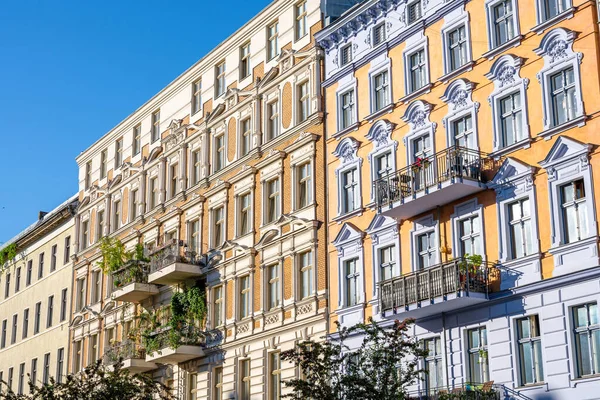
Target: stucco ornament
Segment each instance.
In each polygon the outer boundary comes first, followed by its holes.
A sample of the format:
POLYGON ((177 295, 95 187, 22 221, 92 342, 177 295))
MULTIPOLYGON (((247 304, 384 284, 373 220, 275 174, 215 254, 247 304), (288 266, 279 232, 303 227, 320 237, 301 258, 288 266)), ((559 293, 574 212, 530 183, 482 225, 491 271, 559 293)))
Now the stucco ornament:
POLYGON ((411 121, 415 129, 416 128, 421 127, 425 125, 426 115, 424 111, 422 110, 417 110, 413 116, 411 121))
POLYGON ((468 95, 465 89, 458 89, 453 95, 451 101, 455 110, 461 108, 468 106, 467 101, 468 95))
POLYGON ((548 54, 550 55, 552 63, 563 58, 567 57, 567 45, 566 41, 558 38, 557 38, 551 42, 548 47, 548 54))
POLYGON ((509 65, 506 65, 502 67, 498 73, 498 78, 500 82, 500 87, 510 84, 515 82, 515 76, 516 70, 513 66, 509 65))

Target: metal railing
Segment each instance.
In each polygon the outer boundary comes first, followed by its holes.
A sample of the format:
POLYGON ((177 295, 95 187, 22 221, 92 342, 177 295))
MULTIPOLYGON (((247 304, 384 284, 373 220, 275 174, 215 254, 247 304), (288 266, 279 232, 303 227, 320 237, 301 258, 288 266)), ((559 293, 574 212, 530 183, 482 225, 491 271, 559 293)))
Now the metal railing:
POLYGON ((159 271, 175 263, 183 263, 197 265, 201 265, 201 258, 195 251, 189 250, 185 242, 181 240, 174 240, 154 250, 150 254, 150 271, 151 273, 159 271))
MULTIPOLYGON (((203 330, 192 324, 185 324, 182 326, 177 328, 176 332, 177 338, 177 346, 189 345, 194 346, 203 346, 206 342, 206 335, 203 330)), ((157 342, 157 347, 160 349, 165 349, 173 346, 171 327, 167 327, 154 333, 149 336, 154 338, 157 342)))
POLYGON ((422 270, 383 281, 378 284, 379 291, 380 307, 381 312, 403 307, 460 291, 482 293, 488 294, 490 287, 490 272, 494 267, 485 263, 476 265, 464 258, 460 258, 429 267, 422 270))
POLYGON ((503 385, 492 385, 486 384, 480 385, 464 384, 451 387, 442 387, 426 390, 416 391, 410 392, 405 395, 405 400, 500 400, 504 398, 502 394, 503 385))
POLYGON ((493 169, 495 162, 484 153, 472 149, 456 146, 443 150, 433 155, 418 160, 411 165, 389 174, 375 182, 376 203, 379 208, 399 201, 403 202, 407 198, 411 198, 420 192, 424 192, 433 187, 440 187, 443 182, 466 179, 484 183, 487 178, 486 172, 493 169))
POLYGON ((118 270, 112 273, 113 289, 118 289, 132 283, 147 283, 150 266, 147 262, 135 260, 131 260, 126 263, 118 270))
POLYGON ((113 365, 120 360, 135 359, 145 359, 145 352, 144 348, 140 346, 140 344, 128 340, 123 342, 112 345, 106 350, 103 356, 103 363, 106 365, 113 365))

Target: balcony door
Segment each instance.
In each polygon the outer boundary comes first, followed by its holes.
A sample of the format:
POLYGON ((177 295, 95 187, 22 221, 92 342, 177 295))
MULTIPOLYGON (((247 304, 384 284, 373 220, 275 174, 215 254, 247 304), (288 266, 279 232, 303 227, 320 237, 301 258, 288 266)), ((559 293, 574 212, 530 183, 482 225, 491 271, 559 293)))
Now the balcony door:
POLYGON ((412 146, 411 150, 412 154, 410 167, 413 180, 413 190, 416 192, 423 190, 434 182, 434 167, 433 150, 431 135, 427 133, 412 140, 412 146))

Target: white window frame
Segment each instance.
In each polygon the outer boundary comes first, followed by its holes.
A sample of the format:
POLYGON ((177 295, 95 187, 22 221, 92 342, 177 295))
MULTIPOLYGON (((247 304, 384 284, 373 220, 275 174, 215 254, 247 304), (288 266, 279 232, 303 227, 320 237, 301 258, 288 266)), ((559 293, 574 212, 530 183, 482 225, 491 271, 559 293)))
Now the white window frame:
POLYGON ((566 4, 564 9, 554 16, 548 16, 546 10, 546 0, 535 0, 536 8, 536 15, 537 25, 530 30, 538 34, 542 34, 545 30, 554 25, 560 22, 573 17, 575 9, 573 5, 571 0, 565 0, 566 4))
POLYGON ((290 165, 292 172, 292 180, 294 183, 292 186, 292 211, 295 212, 314 205, 315 203, 316 183, 315 150, 315 146, 313 141, 308 144, 302 144, 306 142, 302 141, 299 143, 299 147, 290 149, 290 165), (299 196, 298 192, 299 184, 299 168, 308 163, 310 163, 310 187, 311 199, 307 206, 301 208, 299 202, 299 196))
POLYGON ((366 137, 366 138, 372 142, 373 150, 368 154, 367 158, 370 164, 371 176, 371 202, 370 206, 374 206, 375 199, 376 195, 375 184, 378 178, 379 173, 377 164, 377 160, 382 156, 386 154, 390 154, 391 164, 391 171, 392 173, 397 170, 397 161, 396 154, 398 146, 398 142, 391 139, 392 132, 396 125, 387 120, 379 120, 371 127, 366 137))
POLYGON ((251 45, 250 41, 248 41, 241 45, 239 49, 240 59, 240 80, 244 80, 252 75, 251 56, 251 45), (243 68, 245 64, 245 68, 243 68))
POLYGON ((516 0, 486 0, 485 4, 487 23, 486 25, 488 37, 488 52, 484 53, 483 56, 491 59, 496 55, 508 48, 519 45, 522 38, 519 21, 519 7, 516 0), (506 1, 510 1, 512 5, 512 21, 514 32, 514 36, 501 44, 497 43, 495 28, 496 27, 494 15, 494 8, 501 3, 506 1))
POLYGON ((294 262, 296 274, 296 294, 295 299, 299 301, 307 299, 317 294, 317 256, 316 258, 317 249, 313 247, 308 247, 308 248, 297 251, 294 256, 294 262), (303 296, 303 272, 304 274, 303 268, 305 271, 310 269, 311 281, 311 291, 307 296, 303 296), (309 253, 309 266, 302 268, 302 258, 309 253))
POLYGON ((281 173, 276 175, 271 176, 261 181, 261 183, 263 194, 263 210, 262 226, 270 225, 276 223, 281 216, 283 212, 283 182, 281 173), (269 197, 270 197, 268 185, 274 180, 278 181, 277 198, 278 215, 274 217, 272 221, 268 221, 268 215, 269 197))
POLYGON ((278 138, 282 134, 281 113, 281 104, 278 97, 274 97, 276 98, 265 100, 264 136, 263 143, 267 143, 278 138), (271 125, 273 118, 276 124, 274 127, 275 131, 271 130, 271 125), (271 113, 269 108, 274 105, 275 113, 271 113))
POLYGON ((337 214, 338 218, 362 214, 363 203, 362 202, 362 183, 361 170, 363 159, 357 156, 359 144, 355 139, 348 137, 340 141, 332 155, 341 161, 335 171, 337 182, 338 201, 337 214), (343 177, 344 173, 356 168, 358 179, 358 183, 354 200, 356 207, 353 211, 347 212, 343 209, 344 192, 343 177))
MULTIPOLYGON (((191 99, 191 115, 194 115, 198 113, 202 110, 202 78, 197 78, 199 79, 194 80, 191 87, 192 94, 191 99)), ((134 129, 134 135, 135 133, 135 127, 134 129)))
POLYGON ((483 205, 479 204, 476 198, 460 204, 459 204, 454 207, 454 212, 451 217, 453 232, 453 254, 456 259, 463 256, 466 254, 461 254, 461 235, 460 222, 469 218, 478 217, 480 224, 480 231, 479 235, 480 243, 480 248, 483 254, 479 254, 485 259, 486 248, 485 245, 485 226, 483 216, 483 205))
MULTIPOLYGON (((392 109, 394 104, 393 99, 392 86, 391 61, 387 56, 387 54, 384 54, 371 61, 371 66, 369 70, 369 79, 370 113, 378 115, 392 109), (378 110, 376 108, 376 91, 375 78, 384 73, 387 73, 386 104, 378 110)), ((366 117, 370 120, 372 118, 366 117)))
POLYGON ((598 265, 599 260, 596 249, 597 226, 594 195, 594 188, 589 158, 592 145, 579 142, 564 136, 560 136, 553 146, 545 159, 539 162, 540 166, 546 170, 548 178, 548 191, 551 231, 551 246, 549 251, 554 257, 554 276, 560 275, 587 268, 593 265, 598 265), (560 187, 578 179, 583 179, 586 190, 586 201, 588 220, 588 238, 569 244, 565 244, 564 224, 562 218, 560 187))
POLYGON ((309 31, 308 22, 308 17, 307 0, 302 1, 298 2, 294 5, 294 41, 298 41, 307 36, 309 31), (301 25, 304 31, 300 32, 299 29, 301 25), (301 6, 303 11, 299 13, 301 6))
POLYGON ((529 83, 529 78, 520 78, 520 69, 523 62, 522 58, 508 54, 500 57, 493 64, 490 71, 485 76, 494 83, 494 89, 488 98, 488 101, 492 109, 493 149, 491 156, 495 157, 509 153, 518 149, 529 148, 531 141, 528 119, 528 111, 527 90, 529 83), (521 101, 521 125, 522 139, 506 147, 502 142, 503 135, 501 123, 501 110, 500 101, 510 95, 519 93, 521 101))
POLYGON ((303 122, 307 121, 312 113, 312 102, 311 97, 312 97, 310 80, 306 79, 296 84, 295 89, 296 87, 296 105, 297 109, 296 116, 296 123, 299 124, 303 122), (307 92, 304 98, 301 94, 300 88, 304 85, 308 86, 307 87, 307 92), (306 102, 307 105, 306 114, 303 119, 302 112, 303 106, 303 102, 306 102))
POLYGON ((264 291, 263 302, 264 306, 263 308, 266 312, 273 311, 279 308, 283 307, 283 277, 282 275, 283 269, 281 261, 265 265, 263 269, 262 267, 263 273, 264 291), (271 291, 273 285, 275 288, 275 292, 277 296, 276 304, 272 305, 273 299, 271 291), (271 278, 271 271, 276 271, 275 278, 271 278))
POLYGON ((214 84, 215 98, 218 98, 225 94, 227 90, 226 76, 227 72, 226 67, 226 61, 224 60, 215 65, 214 76, 214 84), (221 67, 223 68, 221 73, 219 72, 221 67))
POLYGON ((463 79, 458 79, 449 84, 441 99, 448 104, 448 114, 443 118, 442 122, 446 130, 446 147, 449 148, 455 145, 455 140, 454 123, 459 120, 470 115, 472 123, 473 150, 479 150, 478 133, 478 123, 477 116, 481 103, 472 101, 472 95, 473 85, 470 81, 463 79))
POLYGON ((364 321, 365 286, 364 279, 365 274, 364 265, 364 253, 363 242, 365 235, 362 231, 358 231, 352 226, 348 224, 344 224, 335 239, 332 243, 335 247, 337 251, 338 263, 338 301, 336 313, 338 314, 341 326, 352 326, 359 322, 364 321), (349 308, 346 304, 346 261, 356 259, 357 270, 359 275, 357 281, 357 304, 349 308))
POLYGON ((221 246, 226 240, 227 228, 226 230, 227 224, 227 202, 220 204, 211 208, 209 213, 210 225, 211 229, 209 229, 209 234, 210 238, 209 242, 210 244, 209 248, 215 249, 221 246), (222 232, 222 243, 216 243, 215 231, 214 227, 216 226, 215 213, 218 208, 222 208, 223 216, 223 223, 221 227, 222 232))
POLYGON ((423 93, 430 88, 431 84, 428 50, 428 39, 424 38, 418 42, 418 44, 404 50, 404 61, 405 69, 404 67, 405 81, 405 97, 412 95, 417 96, 423 93), (416 89, 412 88, 413 84, 411 71, 412 69, 410 60, 411 56, 423 50, 425 74, 425 80, 422 86, 416 89))
POLYGON ((345 133, 358 127, 358 109, 357 86, 357 79, 352 76, 348 76, 348 77, 340 79, 338 88, 336 92, 337 106, 337 133, 333 134, 333 137, 340 137, 345 133), (343 120, 342 116, 343 112, 343 96, 351 92, 352 92, 353 104, 353 122, 344 127, 343 120))
POLYGON ((275 59, 279 54, 279 21, 275 20, 266 27, 267 56, 267 62, 275 59), (274 33, 270 35, 270 30, 274 27, 274 33))
POLYGON ((372 41, 372 47, 375 47, 380 45, 386 42, 387 38, 387 33, 385 23, 385 21, 379 23, 374 26, 373 27, 371 31, 372 41), (382 38, 378 42, 376 38, 378 30, 381 30, 382 36, 382 38))
POLYGON ((586 118, 582 96, 582 89, 580 71, 580 66, 583 57, 583 53, 573 51, 573 45, 576 35, 574 32, 563 28, 556 28, 547 33, 541 41, 540 46, 533 51, 544 59, 544 67, 538 72, 536 76, 541 86, 543 113, 544 119, 543 121, 544 131, 538 134, 548 140, 553 136, 560 132, 576 126, 580 127, 585 125, 586 118), (575 85, 576 115, 573 119, 556 126, 553 121, 554 117, 551 99, 551 87, 550 80, 555 74, 572 67, 573 71, 575 85))
POLYGON ((465 71, 472 69, 473 62, 471 41, 470 18, 469 13, 462 8, 450 13, 446 16, 444 25, 441 30, 442 42, 442 52, 444 72, 444 76, 439 79, 444 82, 448 81, 453 77, 465 71), (465 43, 466 47, 466 59, 464 64, 454 69, 451 66, 451 58, 449 34, 460 27, 464 27, 466 39, 465 43))
POLYGON ((244 157, 252 151, 253 147, 252 143, 253 133, 252 118, 247 115, 240 118, 239 121, 238 133, 239 131, 238 140, 239 145, 238 148, 238 158, 244 157), (245 131, 248 138, 248 147, 244 153, 244 147, 243 143, 244 141, 245 131), (243 130, 244 122, 248 121, 248 130, 246 131, 243 130))
POLYGON ((253 232, 254 226, 254 220, 253 216, 254 204, 253 191, 246 191, 235 195, 236 207, 235 229, 236 237, 241 237, 253 232), (248 213, 249 217, 248 232, 244 233, 241 232, 242 210, 243 203, 242 202, 242 198, 249 195, 249 211, 248 213))
POLYGON ((417 238, 421 235, 432 232, 434 233, 435 241, 438 247, 432 248, 435 255, 435 257, 431 266, 440 264, 440 253, 439 244, 440 240, 439 231, 439 222, 432 215, 428 215, 413 222, 413 227, 410 234, 411 256, 412 265, 411 266, 411 270, 415 272, 419 271, 418 265, 419 253, 417 246, 418 246, 418 242, 417 238))

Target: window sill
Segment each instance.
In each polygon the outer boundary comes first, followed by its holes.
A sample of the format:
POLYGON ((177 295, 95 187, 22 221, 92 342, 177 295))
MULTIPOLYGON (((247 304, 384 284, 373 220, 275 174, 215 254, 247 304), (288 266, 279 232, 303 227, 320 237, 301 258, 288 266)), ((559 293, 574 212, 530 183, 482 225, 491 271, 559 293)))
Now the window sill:
POLYGON ((428 84, 417 90, 410 93, 399 99, 400 102, 405 104, 418 97, 426 93, 430 92, 433 85, 432 83, 428 83, 428 84))
POLYGON ((548 385, 547 384, 546 382, 539 382, 539 383, 524 385, 515 387, 514 390, 521 391, 531 391, 543 388, 548 385))
POLYGON ((593 375, 589 375, 577 378, 571 379, 570 382, 573 383, 573 388, 577 387, 578 384, 592 382, 600 380, 600 374, 597 374, 593 375))
POLYGON ((581 127, 585 125, 586 119, 589 117, 586 115, 582 115, 572 120, 557 126, 549 128, 537 134, 539 137, 543 137, 545 140, 549 140, 555 135, 574 127, 581 127))
POLYGON ((339 224, 345 220, 349 218, 362 215, 364 210, 361 206, 360 208, 357 209, 347 213, 339 215, 333 218, 332 217, 332 221, 336 222, 339 224))
POLYGON ((532 140, 529 136, 528 138, 522 140, 511 145, 497 150, 489 154, 489 157, 496 159, 498 159, 503 156, 509 153, 519 150, 529 148, 531 144, 532 140))
POLYGON ((501 261, 497 264, 500 266, 509 269, 513 269, 516 267, 529 263, 533 261, 540 260, 541 256, 540 252, 536 252, 536 253, 526 256, 520 258, 501 261))
POLYGON ((370 123, 371 123, 377 118, 387 113, 391 113, 394 109, 395 103, 392 102, 380 110, 374 112, 364 119, 370 123))
POLYGON ((438 82, 441 82, 445 84, 455 77, 465 72, 470 71, 471 71, 475 63, 474 61, 470 61, 452 71, 447 73, 438 79, 438 82))
POLYGON ((518 35, 510 40, 492 49, 487 52, 482 54, 482 57, 488 58, 491 61, 494 57, 508 49, 520 45, 522 38, 523 40, 523 35, 518 35))
POLYGON ((339 139, 347 134, 347 133, 358 130, 359 124, 358 122, 354 122, 356 123, 352 124, 346 128, 340 130, 332 135, 333 138, 339 139))
POLYGON ((572 18, 574 14, 575 8, 571 7, 561 13, 533 27, 530 31, 534 32, 539 35, 540 35, 547 29, 555 24, 564 20, 572 18))
POLYGON ((561 244, 557 246, 551 248, 547 251, 551 254, 554 255, 570 251, 570 250, 589 245, 598 241, 598 236, 591 236, 591 237, 567 244, 561 244))

